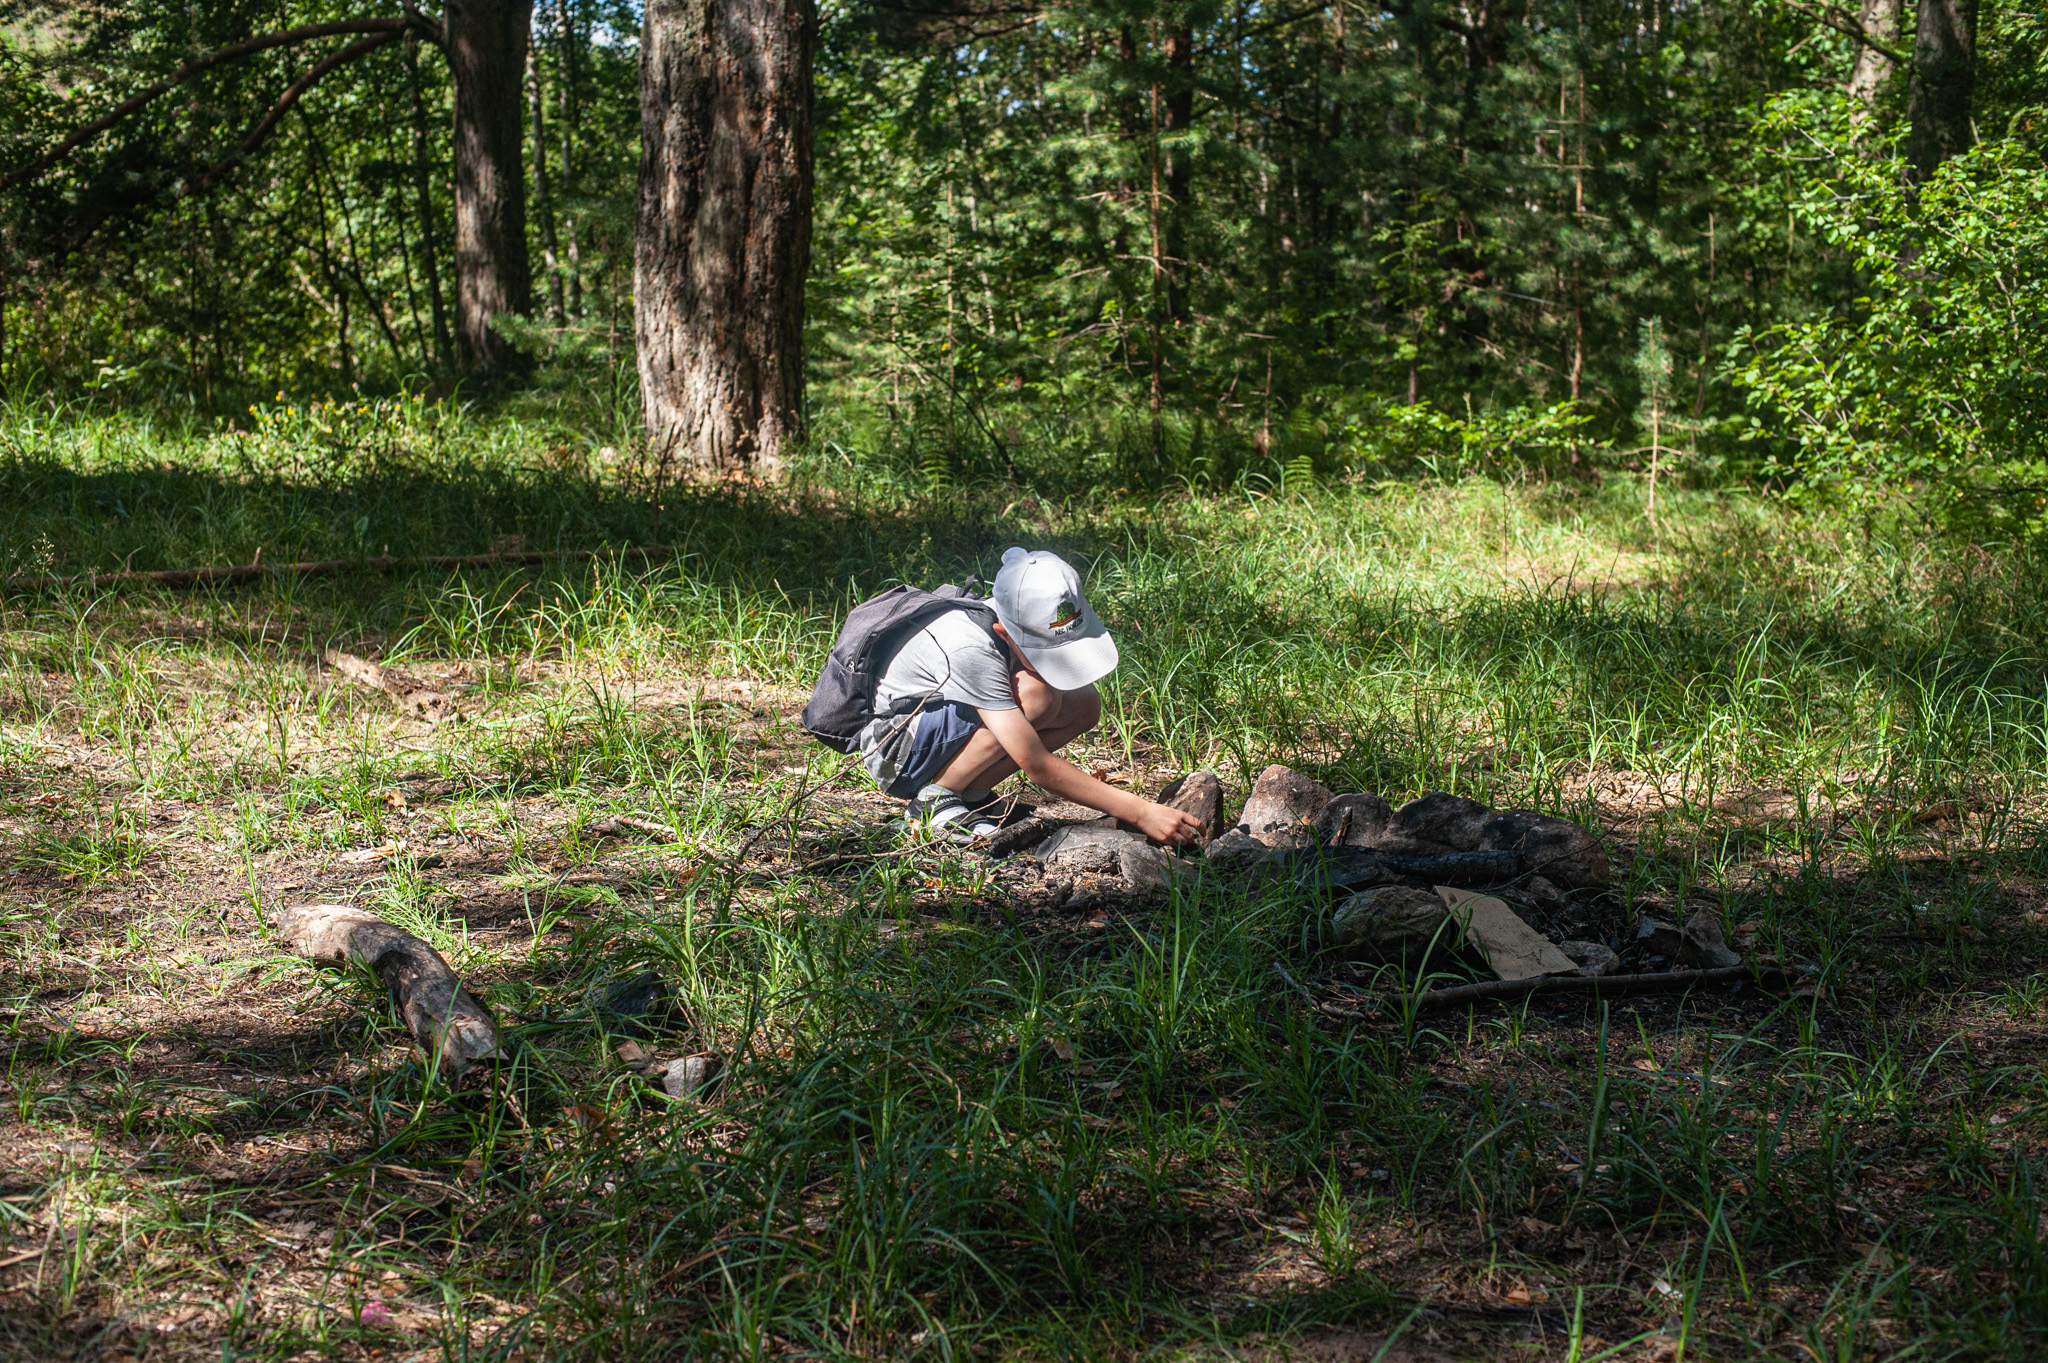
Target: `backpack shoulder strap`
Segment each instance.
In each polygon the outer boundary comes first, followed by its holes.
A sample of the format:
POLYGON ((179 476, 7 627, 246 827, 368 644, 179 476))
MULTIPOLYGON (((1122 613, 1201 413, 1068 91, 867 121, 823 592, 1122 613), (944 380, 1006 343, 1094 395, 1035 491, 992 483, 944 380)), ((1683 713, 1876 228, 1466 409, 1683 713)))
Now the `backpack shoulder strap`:
MULTIPOLYGON (((1007 658, 1007 646, 1002 639, 994 634, 993 627, 997 620, 993 606, 986 597, 973 594, 968 588, 949 583, 934 589, 931 595, 947 602, 950 608, 961 610, 972 615, 1007 658)), ((970 579, 971 584, 978 580, 970 579)))
POLYGON ((1007 651, 1001 639, 992 632, 997 619, 993 608, 986 600, 962 595, 942 596, 942 588, 932 593, 937 600, 926 601, 895 624, 897 633, 891 641, 887 657, 879 658, 876 673, 878 677, 904 644, 913 636, 945 615, 958 612, 972 617, 997 645, 1007 651))

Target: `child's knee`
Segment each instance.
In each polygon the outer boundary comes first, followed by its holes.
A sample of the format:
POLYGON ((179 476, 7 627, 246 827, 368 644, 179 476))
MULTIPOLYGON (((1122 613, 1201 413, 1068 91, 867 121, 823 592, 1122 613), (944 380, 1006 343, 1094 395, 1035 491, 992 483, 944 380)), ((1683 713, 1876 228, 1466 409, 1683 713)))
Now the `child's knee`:
POLYGON ((1061 694, 1030 672, 1019 670, 1014 676, 1015 690, 1020 710, 1034 728, 1042 728, 1057 716, 1061 708, 1061 694))
POLYGON ((1092 731, 1101 722, 1102 704, 1100 694, 1095 685, 1091 684, 1076 691, 1061 693, 1064 703, 1062 718, 1082 732, 1092 731))
POLYGON ((1034 728, 1086 731, 1095 727, 1101 716, 1101 700, 1097 689, 1092 685, 1073 691, 1058 691, 1033 674, 1020 671, 1016 677, 1016 692, 1020 708, 1034 728))

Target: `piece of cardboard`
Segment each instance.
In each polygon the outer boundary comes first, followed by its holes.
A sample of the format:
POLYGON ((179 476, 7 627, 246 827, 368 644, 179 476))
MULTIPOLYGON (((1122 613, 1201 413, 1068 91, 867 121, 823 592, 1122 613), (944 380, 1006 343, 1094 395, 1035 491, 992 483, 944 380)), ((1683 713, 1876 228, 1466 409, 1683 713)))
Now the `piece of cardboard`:
POLYGON ((1489 964, 1500 978, 1509 980, 1530 978, 1550 974, 1577 974, 1579 968, 1552 943, 1522 920, 1503 900, 1456 887, 1438 886, 1435 890, 1463 928, 1467 939, 1478 943, 1489 964))

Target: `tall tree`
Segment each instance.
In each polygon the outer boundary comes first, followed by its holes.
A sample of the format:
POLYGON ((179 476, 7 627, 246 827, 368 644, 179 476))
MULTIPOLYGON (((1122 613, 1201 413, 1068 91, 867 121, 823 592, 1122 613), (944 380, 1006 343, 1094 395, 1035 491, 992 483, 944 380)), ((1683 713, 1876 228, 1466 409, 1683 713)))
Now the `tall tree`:
MULTIPOLYGON (((342 36, 355 38, 312 64, 292 81, 226 156, 185 175, 160 166, 151 176, 116 175, 80 196, 84 206, 55 234, 62 250, 74 250, 109 221, 144 216, 172 201, 213 191, 250 163, 300 101, 329 74, 409 35, 438 43, 448 57, 454 98, 453 154, 455 219, 456 354, 463 370, 486 378, 522 372, 525 358, 490 325, 499 314, 525 314, 530 302, 530 266, 526 239, 522 87, 532 0, 447 0, 440 25, 406 5, 406 14, 326 21, 250 37, 192 58, 164 77, 138 90, 105 114, 75 129, 33 159, 0 174, 0 192, 34 181, 180 86, 253 57, 342 36)), ((421 230, 431 248, 431 200, 420 198, 421 230)), ((425 259, 437 299, 438 285, 430 248, 425 259)), ((423 148, 415 147, 415 167, 424 165, 423 148)))
POLYGON ((641 60, 641 136, 634 291, 643 422, 656 447, 704 470, 772 468, 803 431, 803 319, 811 240, 813 52, 818 28, 812 0, 649 0, 645 7, 641 60))
POLYGON ((453 340, 448 327, 436 242, 435 217, 433 209, 431 157, 428 148, 428 126, 417 59, 417 42, 409 37, 404 52, 411 119, 412 178, 416 207, 419 250, 429 296, 436 363, 445 371, 454 364, 453 340))
POLYGON ((550 190, 544 111, 545 103, 539 68, 534 50, 529 46, 526 77, 531 101, 532 131, 534 141, 532 170, 549 298, 549 319, 557 328, 564 324, 565 317, 554 207, 550 190))
POLYGON ((1924 179, 1946 160, 1973 144, 1972 108, 1976 70, 1977 0, 1920 0, 1908 102, 1909 129, 1905 150, 1915 176, 1924 179))
POLYGON ((531 301, 531 271, 526 232, 525 173, 522 154, 523 88, 531 20, 532 0, 447 0, 443 23, 454 92, 454 179, 457 354, 463 370, 484 377, 508 376, 525 370, 528 361, 491 323, 501 315, 527 316, 531 301))
POLYGON ((1901 20, 1902 0, 1861 0, 1858 26, 1864 38, 1857 43, 1853 68, 1846 87, 1849 95, 1867 107, 1874 106, 1879 91, 1893 70, 1891 50, 1897 40, 1901 20))

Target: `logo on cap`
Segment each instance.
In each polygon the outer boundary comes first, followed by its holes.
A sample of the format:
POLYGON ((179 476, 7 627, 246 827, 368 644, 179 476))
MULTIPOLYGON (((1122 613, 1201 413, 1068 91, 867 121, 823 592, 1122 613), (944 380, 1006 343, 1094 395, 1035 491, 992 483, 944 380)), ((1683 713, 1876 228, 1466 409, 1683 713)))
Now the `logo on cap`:
POLYGON ((1070 600, 1062 600, 1056 609, 1049 628, 1055 632, 1067 629, 1078 623, 1081 617, 1078 606, 1070 600))

